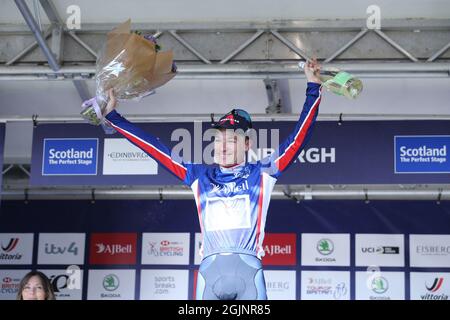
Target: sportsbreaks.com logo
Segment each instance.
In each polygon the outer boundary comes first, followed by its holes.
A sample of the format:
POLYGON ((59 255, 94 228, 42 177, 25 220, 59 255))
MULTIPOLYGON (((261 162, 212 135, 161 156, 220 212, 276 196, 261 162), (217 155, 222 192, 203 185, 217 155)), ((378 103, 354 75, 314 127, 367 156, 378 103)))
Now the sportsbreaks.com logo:
POLYGON ((136 264, 136 253, 137 233, 95 233, 91 235, 90 248, 90 264, 136 264))
POLYGON ((270 233, 265 235, 263 246, 265 254, 262 260, 263 265, 296 265, 296 233, 270 233))

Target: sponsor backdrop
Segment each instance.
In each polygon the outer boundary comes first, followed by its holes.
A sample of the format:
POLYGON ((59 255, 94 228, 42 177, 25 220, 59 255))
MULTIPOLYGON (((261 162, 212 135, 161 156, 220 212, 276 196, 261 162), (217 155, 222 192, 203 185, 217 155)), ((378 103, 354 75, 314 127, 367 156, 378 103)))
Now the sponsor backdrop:
MULTIPOLYGON (((3 160, 5 136, 5 125, 4 123, 0 123, 0 167, 3 171, 3 160)), ((2 179, 3 175, 4 174, 0 175, 0 191, 2 187, 2 179)), ((0 195, 0 202, 1 200, 1 193, 0 195)))
MULTIPOLYGON (((410 183, 450 183, 450 121, 359 121, 345 122, 339 125, 335 122, 321 121, 316 123, 316 127, 307 148, 302 152, 287 174, 280 177, 279 184, 387 184, 410 183)), ((31 184, 38 185, 152 185, 178 184, 177 180, 139 149, 128 142, 118 134, 106 136, 101 128, 85 124, 41 124, 34 128, 31 173, 31 184)), ((202 150, 211 153, 211 139, 206 129, 210 128, 210 123, 140 123, 143 129, 156 135, 180 157, 192 162, 199 163, 203 160, 202 150)), ((249 155, 250 161, 259 155, 264 156, 293 130, 295 122, 256 122, 254 136, 257 149, 249 155)))
MULTIPOLYGON (((27 204, 21 201, 7 201, 2 203, 0 214, 0 299, 14 299, 21 279, 30 269, 42 270, 51 280, 58 299, 192 299, 195 295, 195 281, 200 260, 199 250, 201 242, 194 200, 164 201, 118 201, 33 201, 27 204)), ((279 200, 272 202, 269 210, 264 247, 266 254, 263 260, 269 299, 424 299, 429 300, 448 299, 450 295, 450 203, 426 201, 310 201, 300 202, 279 200)))

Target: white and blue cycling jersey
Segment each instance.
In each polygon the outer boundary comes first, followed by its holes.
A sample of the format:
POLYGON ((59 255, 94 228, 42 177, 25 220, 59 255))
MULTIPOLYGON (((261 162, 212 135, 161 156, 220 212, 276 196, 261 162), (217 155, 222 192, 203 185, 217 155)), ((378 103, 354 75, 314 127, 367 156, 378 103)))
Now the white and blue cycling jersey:
POLYGON ((263 245, 266 218, 272 190, 278 178, 296 159, 308 140, 316 120, 321 99, 321 87, 319 83, 307 83, 305 104, 293 131, 280 145, 278 149, 268 157, 254 163, 243 163, 231 168, 224 168, 217 165, 208 165, 187 163, 173 159, 170 150, 154 136, 144 131, 137 126, 131 123, 114 110, 106 116, 106 121, 122 135, 145 152, 192 189, 197 207, 199 221, 203 239, 202 244, 203 258, 219 253, 240 253, 253 255, 260 258, 264 255, 263 245))

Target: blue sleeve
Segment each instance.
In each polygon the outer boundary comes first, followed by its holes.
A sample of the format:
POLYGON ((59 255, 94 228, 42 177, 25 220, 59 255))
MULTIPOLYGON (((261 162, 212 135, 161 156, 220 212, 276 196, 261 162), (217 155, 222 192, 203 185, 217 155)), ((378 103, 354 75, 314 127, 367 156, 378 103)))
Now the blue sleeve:
POLYGON ((283 141, 275 152, 266 158, 261 160, 261 163, 264 169, 267 170, 272 177, 277 178, 294 162, 309 140, 318 114, 319 106, 321 99, 321 85, 317 83, 307 82, 306 99, 304 103, 303 109, 292 133, 283 141))
POLYGON ((198 165, 182 162, 181 159, 174 159, 171 154, 171 152, 167 146, 160 142, 160 139, 146 132, 136 125, 130 122, 114 110, 106 115, 106 122, 133 144, 140 148, 176 177, 189 186, 196 180, 195 167, 198 165))

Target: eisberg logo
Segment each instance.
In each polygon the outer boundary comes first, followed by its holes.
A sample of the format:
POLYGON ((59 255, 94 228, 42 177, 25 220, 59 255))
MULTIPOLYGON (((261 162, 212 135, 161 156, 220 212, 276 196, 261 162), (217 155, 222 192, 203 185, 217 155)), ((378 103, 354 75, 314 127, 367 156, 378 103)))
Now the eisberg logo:
POLYGON ((450 172, 450 160, 448 156, 448 149, 450 145, 450 136, 397 136, 394 138, 395 150, 395 173, 446 173, 450 172))

